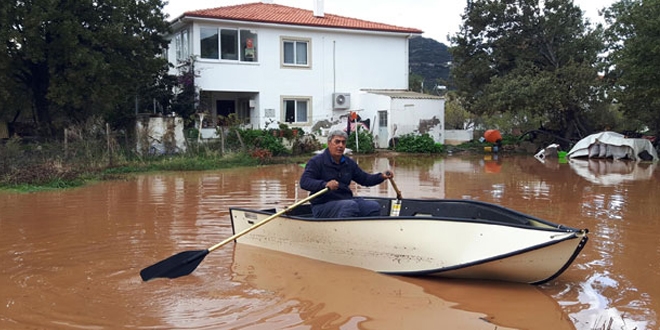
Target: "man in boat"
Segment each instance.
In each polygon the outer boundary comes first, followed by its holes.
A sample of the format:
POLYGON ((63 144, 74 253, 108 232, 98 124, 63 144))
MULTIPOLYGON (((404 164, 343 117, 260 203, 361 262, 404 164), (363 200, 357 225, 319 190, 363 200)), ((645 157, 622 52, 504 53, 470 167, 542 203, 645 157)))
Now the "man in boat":
POLYGON ((394 176, 393 171, 387 171, 383 173, 369 174, 362 170, 355 161, 343 154, 346 147, 347 135, 344 131, 336 130, 330 133, 328 137, 327 148, 321 153, 310 158, 300 179, 300 187, 313 193, 328 187, 329 191, 310 201, 314 218, 334 218, 376 216, 380 214, 380 204, 354 196, 349 186, 352 180, 363 186, 375 186, 394 176))

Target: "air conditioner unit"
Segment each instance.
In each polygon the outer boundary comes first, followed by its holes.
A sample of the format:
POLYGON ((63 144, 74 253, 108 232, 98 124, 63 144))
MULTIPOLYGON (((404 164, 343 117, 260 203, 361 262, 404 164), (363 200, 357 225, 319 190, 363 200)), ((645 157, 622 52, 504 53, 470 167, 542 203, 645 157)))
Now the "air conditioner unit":
POLYGON ((349 109, 350 107, 350 93, 333 93, 333 108, 336 109, 349 109))

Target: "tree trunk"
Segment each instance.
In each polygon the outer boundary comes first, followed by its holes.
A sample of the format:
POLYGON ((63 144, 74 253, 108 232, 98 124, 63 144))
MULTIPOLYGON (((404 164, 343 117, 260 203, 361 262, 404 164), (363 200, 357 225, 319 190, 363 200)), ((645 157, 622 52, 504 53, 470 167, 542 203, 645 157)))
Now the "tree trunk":
POLYGON ((235 132, 239 141, 241 148, 241 150, 246 151, 245 145, 243 141, 239 131, 238 129, 234 129, 235 132))
POLYGON ((49 101, 48 101, 47 97, 49 82, 48 66, 44 63, 37 63, 30 66, 30 73, 31 77, 30 79, 34 102, 34 106, 36 117, 37 125, 40 133, 47 137, 52 137, 53 135, 52 119, 50 113, 49 101))

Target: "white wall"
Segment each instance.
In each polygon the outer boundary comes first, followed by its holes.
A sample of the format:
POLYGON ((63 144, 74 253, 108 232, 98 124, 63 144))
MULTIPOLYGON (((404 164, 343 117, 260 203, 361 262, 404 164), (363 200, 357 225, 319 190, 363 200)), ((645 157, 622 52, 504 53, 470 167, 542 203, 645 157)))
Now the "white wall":
POLYGON ((379 140, 388 141, 392 136, 392 126, 393 122, 391 119, 391 114, 389 113, 391 105, 391 99, 389 96, 364 92, 358 94, 358 101, 362 110, 358 112, 363 119, 371 118, 371 125, 370 130, 374 137, 374 142, 378 148, 388 148, 387 143, 380 143, 379 140), (389 127, 385 128, 386 135, 382 137, 380 136, 384 131, 379 127, 378 118, 378 111, 388 111, 388 119, 389 127))
POLYGON ((392 129, 392 136, 399 137, 406 134, 413 133, 419 134, 424 133, 428 133, 433 138, 435 142, 444 144, 445 137, 443 133, 444 127, 444 99, 393 99, 391 108, 390 125, 396 125, 392 129))
POLYGON ((445 130, 445 144, 457 145, 461 144, 465 142, 468 142, 474 139, 474 130, 445 130))
POLYGON ((168 117, 159 117, 139 118, 136 123, 136 131, 137 135, 136 150, 140 155, 145 149, 148 153, 157 154, 161 154, 169 152, 177 153, 186 151, 186 143, 183 132, 183 118, 167 116, 168 117), (168 144, 174 147, 175 150, 168 150, 168 144))

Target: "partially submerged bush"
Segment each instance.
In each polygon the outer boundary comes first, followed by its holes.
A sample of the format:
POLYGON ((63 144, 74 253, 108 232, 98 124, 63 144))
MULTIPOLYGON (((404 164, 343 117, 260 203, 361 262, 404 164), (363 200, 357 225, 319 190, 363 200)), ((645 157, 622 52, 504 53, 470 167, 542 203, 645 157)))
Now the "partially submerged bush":
POLYGON ((395 151, 403 152, 416 153, 442 153, 444 150, 444 145, 437 143, 435 143, 432 137, 428 134, 417 135, 410 133, 404 135, 399 138, 397 143, 395 146, 395 151))

